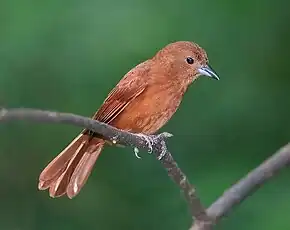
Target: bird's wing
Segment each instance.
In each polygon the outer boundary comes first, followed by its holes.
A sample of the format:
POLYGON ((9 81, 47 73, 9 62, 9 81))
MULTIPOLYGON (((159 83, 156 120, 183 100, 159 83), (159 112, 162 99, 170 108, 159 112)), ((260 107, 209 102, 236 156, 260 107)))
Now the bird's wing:
POLYGON ((95 119, 101 122, 108 123, 108 124, 114 120, 129 104, 145 90, 147 86, 146 84, 134 85, 131 84, 130 87, 122 87, 116 86, 111 92, 106 99, 103 104, 93 117, 93 119, 95 119))
POLYGON ((145 61, 137 66, 126 74, 124 77, 110 93, 105 100, 103 104, 95 114, 92 118, 97 120, 108 124, 114 120, 132 101, 145 91, 147 87, 147 77, 149 73, 150 67, 150 61, 145 61))

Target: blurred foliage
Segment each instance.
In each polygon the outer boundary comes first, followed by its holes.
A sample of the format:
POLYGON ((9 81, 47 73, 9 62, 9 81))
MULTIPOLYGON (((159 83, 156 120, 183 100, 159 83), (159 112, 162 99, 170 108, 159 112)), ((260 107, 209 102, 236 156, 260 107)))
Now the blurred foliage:
MULTIPOLYGON (((176 135, 169 141, 169 146, 180 166, 195 184, 204 203, 209 205, 228 187, 290 140, 290 106, 289 99, 290 69, 288 65, 290 51, 289 10, 290 2, 264 0, 226 1, 176 0, 146 1, 124 0, 120 1, 90 0, 37 1, 33 0, 1 0, 0 5, 0 105, 10 107, 30 107, 76 113, 88 116, 92 115, 112 88, 127 71, 140 62, 150 57, 167 43, 178 40, 194 40, 207 50, 212 65, 222 78, 219 82, 202 77, 194 83, 186 95, 179 111, 163 130, 176 135)), ((97 162, 93 174, 80 194, 73 201, 66 198, 52 199, 48 194, 37 190, 38 175, 48 162, 77 135, 80 129, 69 126, 14 122, 0 126, 0 229, 7 230, 124 229, 156 229, 161 230, 187 229, 191 222, 186 204, 178 188, 173 184, 157 161, 146 153, 142 153, 142 160, 135 159, 133 150, 108 147, 97 162)), ((217 229, 273 230, 290 228, 288 217, 290 212, 290 172, 286 170, 250 197, 221 222, 217 229)))

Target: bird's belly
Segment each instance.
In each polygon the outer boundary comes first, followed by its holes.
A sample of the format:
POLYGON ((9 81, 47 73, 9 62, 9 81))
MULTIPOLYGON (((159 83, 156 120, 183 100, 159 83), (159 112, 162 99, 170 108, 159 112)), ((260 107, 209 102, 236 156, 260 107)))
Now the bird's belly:
POLYGON ((112 125, 120 129, 121 129, 136 133, 153 134, 164 125, 165 125, 172 116, 176 111, 181 101, 181 97, 176 96, 176 94, 172 93, 166 93, 161 91, 159 92, 154 92, 154 94, 148 92, 141 95, 129 104, 126 108, 112 123, 112 125))

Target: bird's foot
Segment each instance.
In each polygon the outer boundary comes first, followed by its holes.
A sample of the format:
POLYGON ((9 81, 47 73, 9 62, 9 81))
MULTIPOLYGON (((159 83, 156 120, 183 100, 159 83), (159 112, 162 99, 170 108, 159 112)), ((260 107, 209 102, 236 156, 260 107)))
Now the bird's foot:
POLYGON ((166 139, 174 136, 172 135, 174 134, 172 134, 168 132, 165 132, 158 134, 157 137, 158 138, 166 139))
POLYGON ((147 135, 140 133, 136 135, 138 135, 138 136, 145 140, 148 147, 148 153, 150 153, 150 155, 153 151, 153 146, 155 142, 155 136, 153 135, 147 135))
MULTIPOLYGON (((153 146, 159 142, 161 142, 161 152, 157 158, 160 160, 166 155, 167 150, 165 142, 165 138, 166 139, 173 136, 173 134, 166 132, 164 132, 157 135, 146 135, 141 133, 137 134, 135 135, 137 135, 145 140, 148 147, 148 152, 150 155, 153 151, 153 146)), ((139 153, 139 149, 135 147, 134 150, 135 156, 140 159, 141 157, 137 154, 139 153)))
POLYGON ((137 154, 139 153, 139 149, 136 147, 134 147, 134 151, 136 158, 141 159, 141 157, 137 154))
POLYGON ((174 135, 168 132, 164 132, 159 134, 158 134, 156 138, 160 140, 158 141, 161 141, 161 152, 158 156, 157 159, 160 160, 166 155, 167 151, 167 147, 165 141, 168 138, 172 137, 174 135))

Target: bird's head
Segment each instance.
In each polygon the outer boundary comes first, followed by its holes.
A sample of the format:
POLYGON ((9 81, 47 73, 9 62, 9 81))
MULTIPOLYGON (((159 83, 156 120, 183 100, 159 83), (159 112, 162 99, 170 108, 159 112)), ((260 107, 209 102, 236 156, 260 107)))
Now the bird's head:
POLYGON ((197 78, 202 75, 210 77, 214 79, 219 80, 218 76, 215 72, 209 65, 208 57, 204 49, 195 43, 190 42, 186 41, 179 41, 170 44, 166 46, 162 49, 155 55, 153 59, 159 63, 159 68, 163 68, 166 73, 167 71, 169 75, 173 77, 184 78, 191 82, 197 78))

